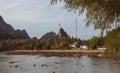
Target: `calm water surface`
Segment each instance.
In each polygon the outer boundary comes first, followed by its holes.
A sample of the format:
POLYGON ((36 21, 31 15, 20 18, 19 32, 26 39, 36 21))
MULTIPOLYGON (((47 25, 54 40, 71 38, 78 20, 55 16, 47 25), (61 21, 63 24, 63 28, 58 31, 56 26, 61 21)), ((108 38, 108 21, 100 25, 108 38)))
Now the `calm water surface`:
POLYGON ((0 73, 120 73, 120 63, 117 61, 110 59, 100 59, 92 58, 84 56, 80 58, 71 58, 65 57, 61 58, 57 57, 49 57, 35 56, 19 55, 1 55, 0 58, 0 73))

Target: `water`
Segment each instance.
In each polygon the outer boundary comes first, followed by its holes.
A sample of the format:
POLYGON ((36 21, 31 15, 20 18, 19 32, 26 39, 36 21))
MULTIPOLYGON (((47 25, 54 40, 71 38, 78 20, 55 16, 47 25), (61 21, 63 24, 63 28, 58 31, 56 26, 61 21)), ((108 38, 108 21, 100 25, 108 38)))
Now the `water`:
POLYGON ((117 61, 110 59, 100 59, 92 58, 84 56, 79 58, 75 58, 61 57, 63 58, 55 57, 49 57, 35 56, 29 55, 31 56, 25 55, 1 55, 0 58, 0 73, 120 73, 120 63, 117 61))

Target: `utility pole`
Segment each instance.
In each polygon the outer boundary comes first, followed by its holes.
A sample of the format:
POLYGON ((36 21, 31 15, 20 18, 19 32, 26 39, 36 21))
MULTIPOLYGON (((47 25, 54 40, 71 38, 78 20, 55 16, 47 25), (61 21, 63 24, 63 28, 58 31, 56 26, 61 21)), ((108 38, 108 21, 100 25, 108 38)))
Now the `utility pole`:
POLYGON ((76 40, 77 38, 77 25, 78 21, 77 20, 77 16, 76 19, 76 40))

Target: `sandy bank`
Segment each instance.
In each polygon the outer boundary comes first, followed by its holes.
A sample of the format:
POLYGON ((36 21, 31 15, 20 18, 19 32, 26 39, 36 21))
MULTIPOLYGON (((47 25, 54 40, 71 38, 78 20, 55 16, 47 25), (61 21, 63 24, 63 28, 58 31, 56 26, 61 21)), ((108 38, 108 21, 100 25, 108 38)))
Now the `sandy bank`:
POLYGON ((53 56, 66 57, 79 57, 83 55, 94 56, 98 56, 96 55, 101 54, 105 51, 97 50, 16 50, 14 51, 10 51, 6 53, 9 55, 36 55, 49 56, 47 57, 53 56))

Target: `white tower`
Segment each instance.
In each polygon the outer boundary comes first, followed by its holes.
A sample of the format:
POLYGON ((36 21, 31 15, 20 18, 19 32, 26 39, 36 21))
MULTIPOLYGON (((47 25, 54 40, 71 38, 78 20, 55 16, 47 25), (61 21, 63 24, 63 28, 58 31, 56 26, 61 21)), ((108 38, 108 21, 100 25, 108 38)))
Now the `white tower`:
POLYGON ((61 27, 61 23, 59 23, 59 31, 58 36, 61 37, 60 31, 61 27))
POLYGON ((59 25, 59 31, 61 27, 61 26, 60 22, 59 25))

